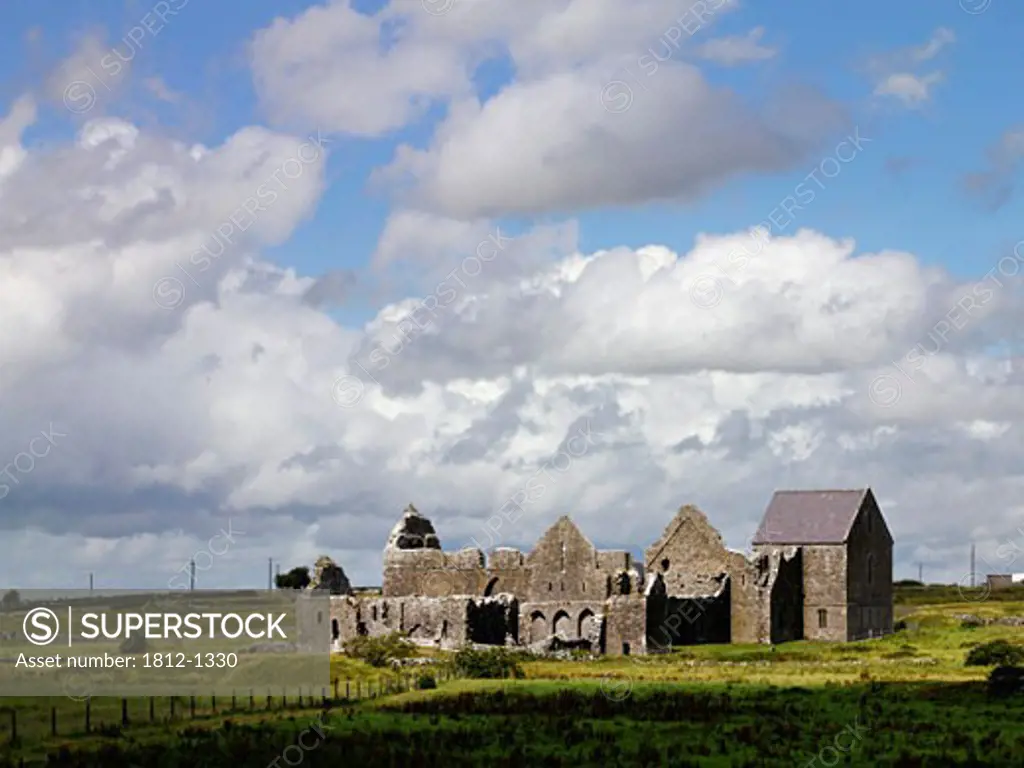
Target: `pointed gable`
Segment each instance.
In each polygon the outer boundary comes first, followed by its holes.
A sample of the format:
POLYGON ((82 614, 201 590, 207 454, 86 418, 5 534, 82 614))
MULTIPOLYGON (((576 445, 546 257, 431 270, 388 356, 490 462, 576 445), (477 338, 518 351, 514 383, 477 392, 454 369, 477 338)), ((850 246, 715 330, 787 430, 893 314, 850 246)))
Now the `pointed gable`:
POLYGON ((587 553, 587 560, 596 562, 596 548, 568 516, 562 516, 541 536, 534 548, 527 556, 528 563, 556 550, 561 553, 563 544, 567 553, 573 553, 577 559, 581 553, 587 553))
POLYGON ((792 490, 775 492, 768 506, 752 544, 844 544, 860 511, 869 497, 873 498, 870 488, 853 490, 792 490))

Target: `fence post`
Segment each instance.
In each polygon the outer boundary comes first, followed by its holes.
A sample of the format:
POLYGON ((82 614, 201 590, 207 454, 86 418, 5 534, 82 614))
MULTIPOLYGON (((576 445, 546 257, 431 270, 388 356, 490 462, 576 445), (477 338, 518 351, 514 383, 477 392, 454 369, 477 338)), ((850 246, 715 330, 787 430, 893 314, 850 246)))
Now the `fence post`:
POLYGON ((171 695, 170 700, 170 715, 169 719, 173 721, 175 714, 175 705, 176 697, 171 695))
POLYGON ((299 687, 298 696, 298 707, 301 709, 303 706, 303 698, 301 686, 299 687))
POLYGON ((51 736, 57 736, 58 732, 57 719, 57 709, 55 706, 51 708, 51 736))
POLYGON ((236 695, 234 691, 235 690, 233 690, 231 702, 231 710, 233 713, 236 709, 236 695))
POLYGON ((17 744, 18 735, 17 732, 17 714, 16 710, 12 708, 10 711, 11 721, 11 744, 17 744))
POLYGON ((211 706, 214 716, 217 712, 216 707, 216 696, 212 694, 211 699, 211 706))
POLYGON ((85 699, 85 732, 88 734, 91 730, 91 697, 85 699))
POLYGON ((334 678, 332 682, 334 696, 335 701, 339 698, 338 694, 339 690, 339 682, 338 678, 334 678))
POLYGON ((190 696, 190 716, 193 720, 195 717, 195 708, 196 700, 195 696, 190 696))
POLYGON ((121 718, 122 726, 127 726, 129 723, 128 717, 127 698, 122 698, 121 703, 121 718))
MULTIPOLYGON (((345 699, 348 700, 350 699, 350 682, 346 680, 345 693, 345 699)), ((335 698, 337 698, 337 694, 336 692, 335 698)))
POLYGON ((249 700, 249 707, 251 712, 254 708, 255 704, 254 693, 253 689, 250 689, 249 700))
POLYGON ((271 709, 272 700, 272 696, 268 691, 266 706, 267 710, 271 709))
POLYGON ((155 708, 154 697, 150 695, 149 700, 149 718, 150 722, 154 722, 155 718, 155 708))

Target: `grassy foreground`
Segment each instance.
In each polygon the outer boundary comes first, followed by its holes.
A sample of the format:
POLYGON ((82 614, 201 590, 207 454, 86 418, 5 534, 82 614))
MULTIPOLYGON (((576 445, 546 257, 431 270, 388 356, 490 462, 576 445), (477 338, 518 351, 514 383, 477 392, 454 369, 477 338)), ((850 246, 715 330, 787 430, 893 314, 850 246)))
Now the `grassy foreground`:
MULTIPOLYGON (((48 753, 61 765, 261 766, 277 765, 339 765, 630 765, 709 766, 838 765, 1024 765, 1024 728, 1018 699, 989 699, 983 685, 990 668, 964 666, 964 657, 973 646, 998 638, 1024 645, 1024 628, 1004 625, 964 627, 960 615, 993 618, 1024 615, 1024 603, 1017 599, 929 603, 899 601, 909 629, 880 640, 841 644, 801 642, 775 646, 708 646, 683 648, 666 655, 577 661, 531 661, 524 664, 526 680, 443 682, 437 690, 406 693, 335 707, 323 716, 316 709, 225 713, 184 722, 148 724, 143 718, 122 733, 50 737, 44 699, 19 700, 20 723, 29 721, 32 710, 43 715, 43 725, 31 735, 21 725, 22 745, 5 756, 31 761, 48 753)), ((341 679, 382 682, 395 675, 344 657, 336 657, 331 671, 341 679)))

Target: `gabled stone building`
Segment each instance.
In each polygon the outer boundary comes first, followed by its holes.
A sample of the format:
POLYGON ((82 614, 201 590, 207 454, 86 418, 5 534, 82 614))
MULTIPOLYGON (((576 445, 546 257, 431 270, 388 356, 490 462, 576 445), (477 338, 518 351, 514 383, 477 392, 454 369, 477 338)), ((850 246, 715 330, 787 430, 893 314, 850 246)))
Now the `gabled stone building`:
POLYGON ((729 549, 701 511, 689 505, 680 509, 657 541, 645 551, 645 564, 635 563, 627 551, 597 549, 567 516, 559 518, 529 553, 499 547, 487 558, 479 548, 446 553, 431 522, 410 505, 390 534, 384 553, 384 578, 380 596, 341 595, 332 599, 332 634, 337 646, 351 637, 400 631, 417 642, 451 649, 467 644, 586 648, 613 655, 654 652, 674 646, 701 643, 777 643, 804 638, 844 640, 892 630, 891 537, 870 490, 830 492, 780 492, 775 495, 756 536, 753 557, 729 549))
POLYGON ((804 638, 820 640, 854 640, 891 633, 893 628, 892 536, 871 489, 830 491, 779 491, 774 494, 753 541, 754 552, 768 554, 797 546, 802 552, 804 624, 804 638))

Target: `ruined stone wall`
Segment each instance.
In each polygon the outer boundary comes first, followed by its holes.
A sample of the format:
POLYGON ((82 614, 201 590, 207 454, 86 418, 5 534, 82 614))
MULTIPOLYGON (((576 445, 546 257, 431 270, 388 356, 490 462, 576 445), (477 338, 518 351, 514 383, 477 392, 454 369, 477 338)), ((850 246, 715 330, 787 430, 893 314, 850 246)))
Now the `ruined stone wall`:
POLYGON ((566 602, 577 601, 592 602, 606 599, 608 592, 608 580, 614 574, 600 569, 597 550, 567 517, 562 517, 547 531, 525 559, 529 575, 529 586, 525 602, 566 602))
POLYGON ((488 564, 486 576, 487 580, 482 595, 513 594, 519 596, 527 596, 529 592, 530 580, 530 570, 527 566, 525 556, 518 550, 507 548, 500 548, 491 553, 488 564))
POLYGON ((849 541, 848 590, 847 594, 849 619, 848 634, 850 639, 858 639, 892 632, 893 616, 892 559, 892 542, 885 522, 871 495, 869 495, 851 530, 849 541))
MULTIPOLYGON (((719 613, 718 606, 706 600, 692 604, 698 614, 688 607, 672 602, 672 598, 689 598, 708 597, 721 594, 728 602, 727 634, 731 642, 767 642, 770 625, 769 593, 757 586, 757 570, 742 553, 727 549, 719 533, 700 510, 692 506, 683 506, 660 538, 645 553, 648 587, 660 581, 664 586, 665 601, 655 600, 650 607, 653 613, 647 624, 677 623, 677 615, 692 624, 713 620, 719 613)), ((719 637, 723 634, 710 627, 701 627, 696 634, 701 637, 719 637)), ((690 627, 684 625, 674 630, 679 640, 691 637, 690 627)))
POLYGON ((468 549, 450 553, 440 550, 421 549, 415 550, 386 552, 382 594, 389 597, 410 596, 418 595, 434 597, 445 597, 459 595, 482 595, 488 580, 483 553, 475 549, 468 549))
POLYGON ((357 637, 358 631, 357 627, 359 598, 347 596, 331 596, 330 602, 332 648, 338 651, 346 640, 357 637))
POLYGON ((647 610, 646 601, 641 594, 629 596, 614 596, 606 602, 606 616, 604 624, 604 653, 611 656, 630 655, 642 655, 646 653, 646 620, 647 610))
POLYGON ((774 574, 769 597, 770 615, 770 633, 767 641, 773 643, 789 642, 803 639, 804 631, 803 552, 801 548, 788 548, 773 555, 772 567, 774 574))
POLYGON ((392 598, 382 597, 340 597, 331 599, 331 620, 336 621, 339 634, 336 644, 339 648, 347 640, 361 635, 379 636, 399 631, 418 644, 453 650, 471 643, 502 645, 518 642, 519 607, 516 599, 461 597, 435 598, 411 596, 392 598))
POLYGON ((532 645, 542 642, 556 635, 567 641, 595 638, 595 626, 599 626, 605 615, 606 606, 604 601, 542 601, 521 603, 519 615, 519 638, 523 644, 532 645))

